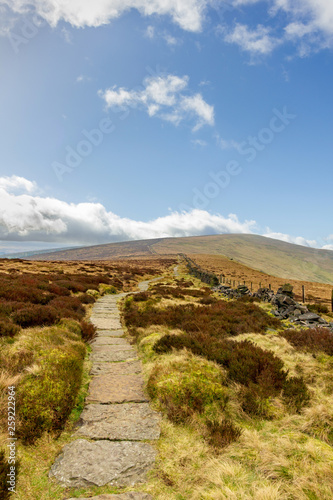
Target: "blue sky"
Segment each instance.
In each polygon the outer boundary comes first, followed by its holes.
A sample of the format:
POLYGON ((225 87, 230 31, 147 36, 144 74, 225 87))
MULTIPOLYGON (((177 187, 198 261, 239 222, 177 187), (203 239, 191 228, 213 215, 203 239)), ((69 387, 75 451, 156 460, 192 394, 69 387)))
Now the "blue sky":
POLYGON ((315 247, 333 249, 332 208, 332 161, 333 5, 330 0, 236 0, 227 2, 215 0, 157 0, 153 1, 135 0, 80 0, 0 0, 0 43, 1 65, 0 94, 0 252, 38 248, 92 244, 132 239, 232 232, 255 233, 315 247))

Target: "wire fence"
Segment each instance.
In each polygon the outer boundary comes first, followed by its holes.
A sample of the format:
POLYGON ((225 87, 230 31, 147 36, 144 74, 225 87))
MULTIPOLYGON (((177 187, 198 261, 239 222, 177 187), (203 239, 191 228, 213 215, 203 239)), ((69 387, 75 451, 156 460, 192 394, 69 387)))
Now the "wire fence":
MULTIPOLYGON (((184 254, 179 254, 180 257, 185 260, 189 273, 199 279, 203 282, 211 286, 217 286, 221 284, 236 288, 241 285, 245 285, 252 293, 261 288, 267 288, 274 291, 276 293, 278 289, 287 282, 277 278, 273 277, 271 283, 268 278, 261 280, 248 280, 240 279, 230 274, 226 274, 223 272, 217 274, 211 271, 205 270, 192 259, 184 254)), ((327 286, 321 292, 319 297, 318 295, 318 289, 321 285, 311 284, 295 284, 293 279, 293 289, 295 300, 299 302, 325 305, 333 311, 333 289, 327 286)))

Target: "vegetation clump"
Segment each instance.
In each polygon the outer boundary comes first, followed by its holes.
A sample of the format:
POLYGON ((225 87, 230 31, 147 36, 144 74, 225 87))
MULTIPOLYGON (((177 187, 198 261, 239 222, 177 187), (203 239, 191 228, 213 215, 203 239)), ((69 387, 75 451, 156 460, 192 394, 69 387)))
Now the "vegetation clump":
POLYGON ((333 333, 329 329, 325 328, 309 328, 311 329, 300 330, 296 330, 292 329, 281 332, 281 336, 282 336, 294 347, 298 350, 302 350, 314 353, 321 351, 330 356, 333 356, 333 333))
POLYGON ((80 340, 80 336, 62 327, 52 327, 43 331, 42 340, 33 341, 34 350, 33 367, 18 385, 17 394, 17 412, 18 422, 17 435, 25 443, 31 444, 46 431, 59 431, 63 428, 66 421, 75 404, 76 397, 81 384, 82 371, 86 348, 80 340))
POLYGON ((179 328, 186 332, 204 332, 212 336, 221 338, 229 336, 234 336, 248 332, 264 333, 267 327, 276 328, 281 327, 281 322, 277 319, 270 316, 257 305, 250 303, 244 303, 236 301, 224 301, 220 300, 209 305, 203 305, 199 307, 194 304, 172 305, 165 308, 157 308, 147 303, 144 308, 140 308, 132 302, 127 304, 124 314, 124 318, 128 327, 132 328, 147 327, 151 325, 164 325, 174 328, 179 328))
POLYGON ((0 337, 5 337, 5 336, 9 337, 13 337, 18 333, 20 329, 18 325, 16 325, 10 320, 6 321, 4 320, 0 320, 0 337))
POLYGON ((241 433, 240 429, 229 421, 218 422, 216 414, 220 414, 225 410, 229 400, 229 393, 223 373, 219 367, 214 363, 187 353, 163 358, 156 364, 150 374, 147 385, 147 389, 150 396, 156 403, 159 409, 163 411, 171 421, 177 424, 197 425, 203 435, 210 444, 216 448, 225 446, 238 439, 241 433))

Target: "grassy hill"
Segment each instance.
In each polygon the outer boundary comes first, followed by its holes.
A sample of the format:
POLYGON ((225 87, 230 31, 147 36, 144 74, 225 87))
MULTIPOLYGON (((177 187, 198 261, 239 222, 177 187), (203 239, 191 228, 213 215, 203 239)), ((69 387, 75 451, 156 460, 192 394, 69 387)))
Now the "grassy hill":
POLYGON ((105 260, 123 257, 135 257, 151 255, 168 255, 177 253, 196 254, 222 255, 260 271, 286 279, 293 279, 333 284, 333 251, 316 249, 288 243, 278 240, 267 238, 257 235, 231 234, 218 235, 175 238, 165 238, 99 245, 35 256, 30 258, 40 260, 105 260))

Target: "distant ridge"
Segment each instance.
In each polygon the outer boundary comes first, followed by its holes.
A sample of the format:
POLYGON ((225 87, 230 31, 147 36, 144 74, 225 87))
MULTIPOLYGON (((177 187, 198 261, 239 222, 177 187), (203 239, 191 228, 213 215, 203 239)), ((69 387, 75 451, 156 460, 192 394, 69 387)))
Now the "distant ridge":
POLYGON ((12 253, 0 253, 0 259, 6 258, 10 259, 19 258, 25 259, 33 256, 46 254, 50 254, 54 252, 62 251, 73 250, 77 248, 83 248, 81 247, 73 246, 75 247, 67 247, 55 249, 48 249, 22 252, 12 253))
POLYGON ((162 238, 114 243, 69 249, 64 249, 28 257, 32 260, 104 260, 133 257, 146 257, 154 255, 167 255, 180 253, 197 254, 222 255, 253 268, 278 277, 324 283, 333 284, 333 251, 316 249, 288 243, 278 240, 251 234, 225 234, 219 235, 170 238, 162 238))

